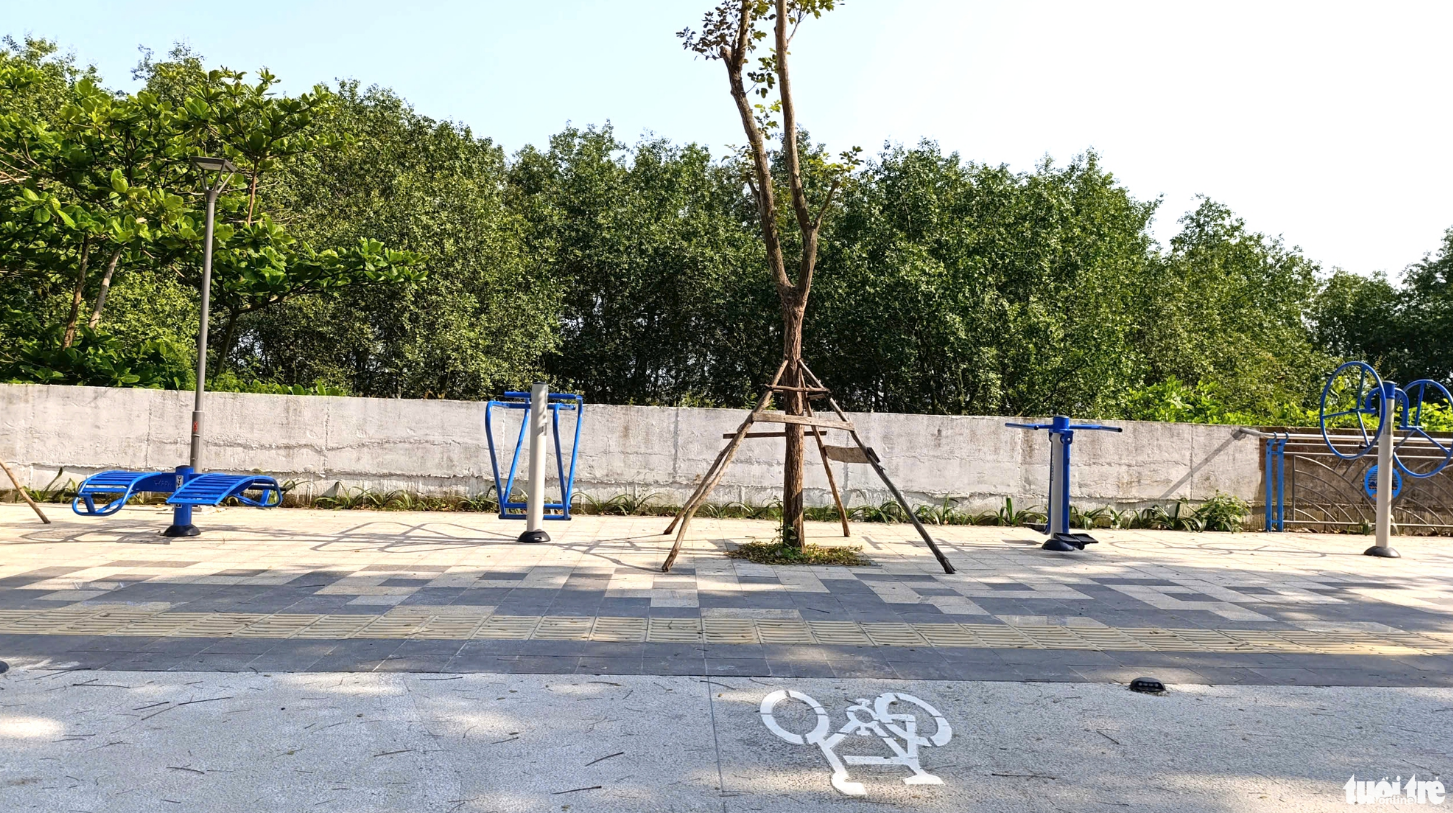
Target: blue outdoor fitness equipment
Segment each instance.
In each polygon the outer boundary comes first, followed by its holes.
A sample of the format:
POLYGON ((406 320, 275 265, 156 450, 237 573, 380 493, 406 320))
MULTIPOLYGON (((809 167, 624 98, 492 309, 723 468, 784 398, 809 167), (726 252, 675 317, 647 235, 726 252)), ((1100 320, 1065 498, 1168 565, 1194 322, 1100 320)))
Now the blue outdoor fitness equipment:
POLYGON ((1285 530, 1284 498, 1285 494, 1285 449, 1292 436, 1286 432, 1273 432, 1265 435, 1267 439, 1264 462, 1265 480, 1265 530, 1269 532, 1285 530))
MULTIPOLYGON (((487 403, 485 413, 485 425, 491 464, 500 511, 500 519, 528 519, 528 501, 512 501, 521 453, 526 445, 526 436, 531 408, 531 392, 505 392, 501 400, 492 400, 487 403), (507 478, 502 481, 493 429, 493 411, 496 407, 524 412, 512 457, 507 478)), ((557 475, 561 484, 561 500, 557 502, 542 502, 543 520, 567 521, 571 519, 570 513, 583 413, 583 399, 580 395, 550 393, 547 397, 547 406, 550 413, 550 427, 553 435, 557 475), (561 412, 574 412, 575 421, 568 473, 565 466, 560 431, 561 412)), ((543 487, 539 492, 543 501, 543 487)))
POLYGON ((1453 402, 1448 390, 1441 384, 1431 379, 1420 379, 1403 388, 1383 380, 1371 366, 1361 361, 1350 361, 1338 367, 1329 378, 1321 397, 1319 423, 1323 439, 1332 453, 1343 460, 1356 460, 1377 449, 1377 462, 1363 477, 1363 490, 1376 502, 1375 545, 1363 553, 1373 556, 1396 559, 1400 554, 1390 546, 1392 500, 1402 494, 1402 475, 1417 479, 1429 478, 1441 472, 1453 458, 1453 442, 1440 442, 1422 428, 1423 411, 1428 399, 1440 397, 1445 407, 1453 402), (1350 423, 1348 416, 1356 419, 1356 435, 1335 435, 1329 433, 1329 423, 1350 423), (1356 443, 1351 451, 1340 450, 1335 441, 1349 441, 1356 443), (1373 420, 1375 424, 1370 432, 1368 424, 1373 420))
POLYGON ((170 494, 166 503, 173 506, 173 524, 162 533, 168 537, 189 537, 201 533, 192 522, 193 506, 216 506, 230 498, 244 505, 263 508, 273 507, 281 503, 282 489, 272 477, 254 474, 239 475, 200 471, 203 445, 203 405, 206 378, 207 344, 215 211, 218 196, 236 169, 229 161, 219 158, 193 157, 190 162, 205 176, 215 171, 215 178, 206 191, 206 211, 202 282, 200 289, 200 323, 198 337, 198 369, 191 429, 190 460, 188 465, 177 467, 174 472, 140 472, 117 470, 100 472, 83 481, 72 504, 73 511, 80 516, 109 516, 121 510, 133 496, 142 493, 170 494), (97 506, 96 498, 108 496, 108 500, 97 506))
POLYGON ((1069 522, 1070 510, 1069 484, 1070 448, 1075 430, 1122 432, 1122 428, 1091 424, 1072 424, 1067 416, 1054 416, 1048 424, 1006 423, 1006 427, 1034 430, 1047 429, 1051 439, 1050 485, 1048 521, 1042 531, 1050 536, 1043 546, 1045 550, 1064 552, 1075 550, 1083 550, 1085 545, 1098 542, 1089 535, 1071 531, 1069 522))
MULTIPOLYGON (((1372 465, 1365 473, 1363 480, 1363 491, 1372 499, 1376 500, 1378 465, 1372 465)), ((1402 473, 1394 469, 1393 476, 1392 498, 1396 498, 1400 496, 1402 488, 1402 473)))
POLYGON ((198 474, 191 466, 178 466, 174 473, 139 472, 120 470, 104 471, 87 478, 80 486, 72 504, 73 511, 80 516, 108 516, 119 512, 133 496, 143 493, 170 494, 166 503, 173 506, 173 524, 162 534, 169 537, 195 536, 201 532, 192 523, 192 510, 195 505, 216 506, 231 498, 244 505, 261 508, 274 507, 281 503, 282 491, 274 478, 261 475, 236 475, 211 472, 198 474), (96 497, 109 497, 108 501, 97 505, 96 497))

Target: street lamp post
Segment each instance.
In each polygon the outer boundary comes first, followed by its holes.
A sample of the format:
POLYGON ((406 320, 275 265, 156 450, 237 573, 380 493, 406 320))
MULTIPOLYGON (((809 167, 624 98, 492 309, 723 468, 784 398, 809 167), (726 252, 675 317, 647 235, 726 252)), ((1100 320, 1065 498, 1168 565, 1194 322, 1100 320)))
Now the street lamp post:
MULTIPOLYGON (((206 208, 202 279, 200 289, 200 324, 197 347, 197 369, 194 408, 192 412, 189 464, 177 467, 177 488, 197 473, 202 467, 202 431, 207 361, 210 295, 216 200, 237 168, 225 158, 195 157, 190 161, 205 177, 215 173, 206 191, 206 208)), ((169 537, 194 536, 201 532, 192 524, 192 506, 178 504, 174 509, 173 523, 163 534, 169 537)))

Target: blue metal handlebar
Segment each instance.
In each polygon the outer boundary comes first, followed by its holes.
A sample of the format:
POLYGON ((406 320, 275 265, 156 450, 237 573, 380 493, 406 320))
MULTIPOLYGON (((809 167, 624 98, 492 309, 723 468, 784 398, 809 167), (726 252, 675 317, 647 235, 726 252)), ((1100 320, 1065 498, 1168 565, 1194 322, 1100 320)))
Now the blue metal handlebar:
POLYGON ((1009 422, 1004 425, 1009 428, 1019 428, 1035 430, 1046 429, 1055 432, 1061 432, 1079 430, 1091 430, 1121 432, 1124 430, 1120 427, 1115 427, 1091 424, 1070 424, 1068 417, 1056 416, 1051 423, 1043 424, 1028 424, 1009 422))
MULTIPOLYGON (((550 393, 547 397, 547 403, 558 404, 566 408, 574 408, 583 404, 583 396, 565 393, 550 393)), ((530 396, 528 392, 507 391, 501 397, 511 399, 520 399, 526 403, 518 404, 501 403, 499 405, 514 408, 521 408, 528 403, 530 396)))

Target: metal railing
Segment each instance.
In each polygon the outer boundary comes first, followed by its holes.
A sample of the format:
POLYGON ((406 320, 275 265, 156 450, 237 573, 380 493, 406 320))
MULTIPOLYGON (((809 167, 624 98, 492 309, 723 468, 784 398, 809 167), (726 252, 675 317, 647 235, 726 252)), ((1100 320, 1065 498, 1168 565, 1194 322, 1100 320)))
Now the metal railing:
MULTIPOLYGON (((1266 531, 1306 530, 1337 531, 1352 529, 1370 530, 1375 520, 1375 504, 1364 488, 1369 470, 1376 462, 1372 455, 1350 461, 1330 451, 1320 432, 1295 429, 1265 428, 1260 430, 1240 429, 1237 435, 1255 437, 1262 441, 1263 526, 1266 531)), ((1402 530, 1435 534, 1453 534, 1453 467, 1426 479, 1403 477, 1392 503, 1394 523, 1402 530)), ((1433 465, 1444 458, 1432 443, 1418 436, 1405 437, 1399 432, 1399 458, 1415 468, 1422 461, 1433 465)), ((1360 434, 1329 434, 1339 449, 1354 450, 1364 441, 1360 434)))

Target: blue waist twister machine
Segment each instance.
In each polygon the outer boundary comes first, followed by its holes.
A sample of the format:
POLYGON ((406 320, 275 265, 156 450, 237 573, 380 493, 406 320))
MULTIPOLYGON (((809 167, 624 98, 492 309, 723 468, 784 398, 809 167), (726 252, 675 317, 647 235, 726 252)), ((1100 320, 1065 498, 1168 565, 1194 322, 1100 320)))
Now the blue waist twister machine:
POLYGON ((1070 528, 1069 468, 1070 462, 1070 448, 1075 431, 1080 430, 1121 432, 1122 428, 1091 424, 1072 424, 1067 416, 1055 416, 1047 424, 1006 423, 1006 427, 1034 430, 1048 430, 1051 441, 1050 476, 1049 481, 1048 520, 1042 531, 1050 536, 1042 547, 1045 550, 1064 552, 1084 549, 1084 545, 1098 542, 1088 534, 1073 532, 1070 528))
POLYGON ((538 526, 542 520, 569 521, 583 413, 583 397, 571 394, 551 394, 544 385, 537 384, 530 392, 506 392, 501 399, 488 401, 485 412, 485 429, 501 519, 527 520, 527 529, 520 537, 520 542, 548 542, 550 537, 538 526), (494 425, 496 409, 517 410, 524 412, 512 455, 507 478, 502 478, 496 448, 494 425), (561 494, 559 502, 546 502, 545 497, 545 464, 547 423, 554 440, 554 457, 561 494), (530 455, 526 499, 522 501, 515 500, 515 486, 521 454, 528 434, 530 455), (574 424, 568 471, 565 465, 560 425, 562 412, 574 414, 574 424))

